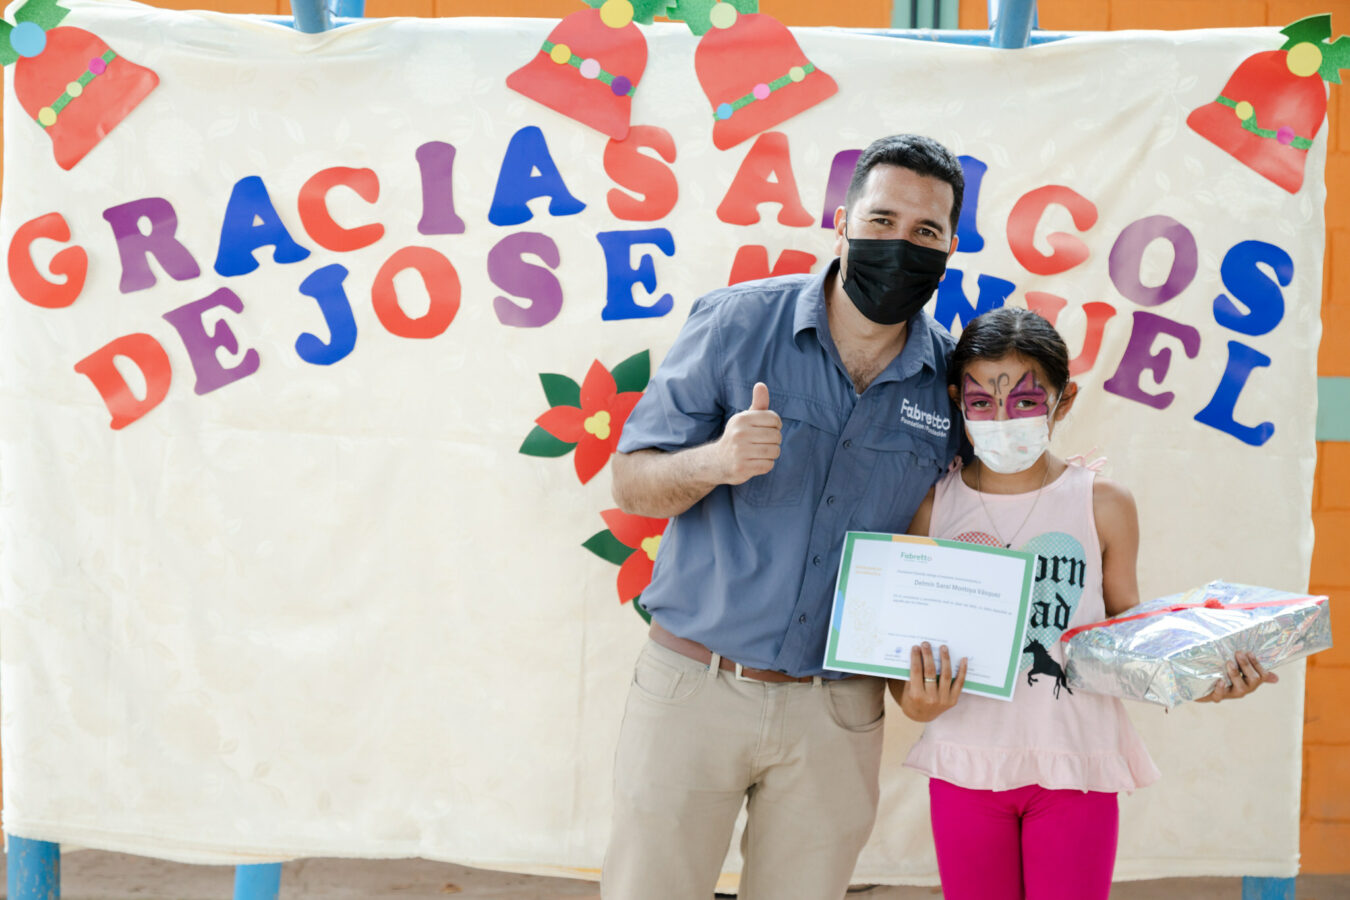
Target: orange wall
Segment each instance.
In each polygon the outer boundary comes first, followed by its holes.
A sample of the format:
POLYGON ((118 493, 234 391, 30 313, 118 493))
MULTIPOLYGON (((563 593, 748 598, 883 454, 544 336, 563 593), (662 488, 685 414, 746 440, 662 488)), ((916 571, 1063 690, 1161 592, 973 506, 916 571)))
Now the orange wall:
MULTIPOLYGON (((1311 573, 1311 589, 1333 597, 1336 648, 1309 660, 1305 720, 1302 813, 1302 871, 1313 873, 1350 872, 1350 724, 1350 608, 1350 479, 1350 443, 1319 443, 1313 514, 1317 537, 1311 573)), ((1332 11, 1334 33, 1350 32, 1350 0, 1039 0, 1039 23, 1044 30, 1076 30, 1283 26, 1305 16, 1332 11)), ((1322 312, 1323 334, 1317 372, 1324 376, 1350 376, 1350 258, 1350 72, 1345 85, 1333 87, 1329 106, 1326 221, 1325 293, 1322 312)), ((368 16, 516 15, 558 18, 580 7, 574 0, 366 0, 368 16)), ((822 3, 817 0, 761 0, 760 9, 791 25, 889 26, 891 0, 851 0, 845 3, 822 3)), ((289 0, 154 0, 153 5, 177 9, 207 8, 234 13, 289 14, 289 0)), ((982 29, 988 26, 985 0, 960 0, 960 27, 982 29)))
MULTIPOLYGON (((1310 873, 1350 872, 1350 674, 1350 443, 1320 442, 1312 508, 1316 536, 1310 590, 1332 596, 1335 648, 1310 658, 1306 693, 1301 841, 1302 871, 1310 873)), ((1218 27, 1283 26, 1310 15, 1332 11, 1334 34, 1350 32, 1349 0, 1039 0, 1039 25, 1046 30, 1163 29, 1218 27)), ((1350 213, 1350 71, 1345 84, 1332 86, 1329 104, 1326 213, 1327 247, 1324 263, 1323 332, 1317 371, 1320 376, 1350 376, 1350 213)), ((986 3, 962 0, 960 18, 962 28, 987 28, 986 3)))

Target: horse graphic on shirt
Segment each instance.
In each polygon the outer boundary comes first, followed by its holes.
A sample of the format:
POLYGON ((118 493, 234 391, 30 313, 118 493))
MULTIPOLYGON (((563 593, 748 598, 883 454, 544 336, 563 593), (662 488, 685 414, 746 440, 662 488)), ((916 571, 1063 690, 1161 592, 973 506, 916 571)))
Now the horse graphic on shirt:
POLYGON ((1066 676, 1061 665, 1056 661, 1038 640, 1031 640, 1023 650, 1023 654, 1030 653, 1032 657, 1032 666, 1027 672, 1027 681, 1030 686, 1036 683, 1035 675, 1042 674, 1050 676, 1054 679, 1054 697, 1058 699, 1061 687, 1072 695, 1072 690, 1067 684, 1066 676))

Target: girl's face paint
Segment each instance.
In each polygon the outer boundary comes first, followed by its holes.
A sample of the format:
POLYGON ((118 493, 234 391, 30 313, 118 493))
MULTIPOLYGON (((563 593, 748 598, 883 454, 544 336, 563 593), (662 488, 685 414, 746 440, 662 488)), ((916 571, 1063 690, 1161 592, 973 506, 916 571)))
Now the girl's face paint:
POLYGON ((1048 392, 1039 382, 1033 372, 1028 370, 1009 393, 1006 404, 1008 418, 1035 417, 1049 415, 1048 392))
POLYGON ((970 421, 983 421, 1048 416, 1050 395, 1038 366, 1016 355, 1012 355, 996 360, 981 359, 972 361, 963 376, 961 399, 964 416, 970 421))

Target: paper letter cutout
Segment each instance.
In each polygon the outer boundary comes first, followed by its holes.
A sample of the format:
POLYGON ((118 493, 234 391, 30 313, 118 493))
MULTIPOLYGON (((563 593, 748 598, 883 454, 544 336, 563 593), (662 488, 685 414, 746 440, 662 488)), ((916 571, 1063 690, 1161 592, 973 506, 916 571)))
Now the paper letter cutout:
POLYGON ((657 280, 654 263, 650 254, 643 254, 636 267, 632 266, 631 250, 634 245, 647 243, 655 246, 668 256, 674 256, 675 248, 673 236, 665 227, 645 230, 602 232, 595 235, 602 246, 606 262, 608 287, 606 303, 601 316, 602 320, 660 317, 666 315, 673 307, 673 297, 666 293, 650 305, 638 304, 632 294, 633 285, 640 284, 651 294, 656 294, 657 280))
MULTIPOLYGON (((1069 373, 1071 377, 1087 372, 1093 367, 1100 352, 1103 340, 1105 325, 1118 311, 1110 304, 1096 301, 1083 304, 1081 308, 1087 319, 1087 323, 1082 351, 1069 362, 1069 373)), ((1067 305, 1067 300, 1046 292, 1028 291, 1025 296, 1028 308, 1045 318, 1051 325, 1056 325, 1059 315, 1067 305)))
POLYGON ((1218 324, 1244 335, 1257 336, 1267 334, 1278 325, 1284 315, 1284 300, 1280 287, 1291 284, 1294 271, 1293 259, 1281 248, 1269 243, 1252 240, 1238 243, 1228 251, 1221 264, 1220 272, 1223 283, 1235 299, 1246 305, 1248 312, 1244 313, 1228 296, 1221 294, 1214 300, 1213 315, 1218 324), (1277 280, 1272 281, 1257 264, 1269 266, 1277 280))
POLYGON ((89 378, 100 395, 112 417, 111 428, 118 431, 143 416, 160 403, 167 394, 171 380, 171 365, 168 355, 156 339, 146 333, 134 333, 117 338, 75 364, 75 371, 89 378), (116 366, 113 359, 119 355, 137 366, 146 381, 146 397, 137 399, 116 366))
POLYGON ((1254 368, 1271 366, 1271 358, 1250 347, 1231 340, 1228 344, 1229 357, 1225 372, 1215 393, 1206 407, 1196 414, 1195 420, 1229 434, 1252 446, 1261 446, 1274 435, 1275 425, 1268 421, 1254 427, 1242 425, 1236 422, 1234 413, 1238 397, 1254 368))
POLYGON ((606 174, 617 184, 643 196, 639 200, 620 190, 612 189, 607 195, 609 207, 614 216, 621 219, 639 221, 654 221, 666 217, 674 207, 678 198, 678 183, 672 170, 657 159, 638 151, 645 148, 653 149, 665 163, 673 163, 676 158, 675 142, 669 132, 660 127, 640 125, 631 128, 627 138, 621 141, 611 139, 606 146, 603 159, 606 174))
POLYGON ((328 209, 326 199, 330 190, 339 185, 346 186, 368 203, 375 203, 379 196, 380 188, 377 174, 370 168, 357 169, 342 167, 333 167, 318 172, 305 182, 298 195, 298 211, 302 225, 313 240, 326 249, 343 252, 359 249, 377 242, 385 232, 383 224, 374 223, 352 228, 345 228, 334 221, 328 209))
POLYGON ((123 294, 151 287, 157 282, 147 257, 153 254, 160 265, 169 276, 181 282, 200 276, 200 268, 188 249, 174 237, 178 222, 173 206, 165 198, 151 197, 111 207, 104 211, 103 217, 111 226, 121 259, 122 274, 119 289, 123 294), (149 220, 150 230, 147 235, 140 231, 139 225, 142 218, 149 220))
POLYGON ((787 135, 780 132, 769 132, 757 138, 740 167, 717 212, 718 218, 730 224, 752 225, 761 221, 757 206, 762 203, 777 203, 781 205, 777 220, 780 224, 795 227, 807 227, 815 221, 801 203, 791 164, 787 135))
POLYGON ((444 332, 454 319, 460 306, 461 286, 456 270, 450 261, 437 251, 423 247, 405 247, 393 254, 377 273, 371 291, 373 308, 382 325, 394 336, 421 339, 433 338, 444 332), (419 318, 410 318, 400 306, 394 280, 395 276, 406 269, 415 269, 422 278, 430 300, 428 311, 419 318))
POLYGON ((502 162, 488 218, 492 224, 501 226, 521 224, 530 220, 533 215, 528 206, 529 200, 544 196, 550 197, 548 211, 551 216, 574 215, 585 209, 586 205, 570 194, 550 154, 542 131, 537 126, 526 126, 512 136, 502 162))
POLYGON ((821 223, 822 228, 833 230, 836 209, 846 205, 848 187, 852 179, 852 175, 862 151, 858 150, 843 150, 836 153, 832 161, 827 181, 821 223))
POLYGON ((282 264, 298 262, 308 257, 310 252, 292 239, 271 202, 262 178, 258 176, 247 176, 236 183, 232 191, 222 223, 218 254, 213 268, 218 274, 228 277, 246 274, 255 270, 259 265, 254 256, 255 252, 265 246, 274 245, 273 261, 282 264))
POLYGON ((981 251, 984 247, 984 238, 978 233, 977 224, 978 206, 983 177, 987 171, 987 164, 973 156, 963 155, 957 158, 963 169, 964 185, 963 199, 956 234, 958 245, 957 252, 972 253, 981 251))
POLYGON ((59 212, 53 212, 28 221, 15 230, 8 252, 8 268, 10 280, 21 297, 36 306, 51 309, 67 307, 73 304, 79 296, 85 283, 88 261, 87 252, 78 245, 60 250, 51 258, 49 268, 52 275, 65 277, 63 281, 55 282, 47 280, 38 270, 31 256, 31 246, 36 239, 45 238, 65 243, 71 239, 71 233, 67 221, 59 212))
POLYGON ((781 252, 772 270, 769 269, 768 248, 762 245, 747 245, 739 248, 733 263, 728 285, 774 276, 809 273, 817 258, 814 254, 790 249, 781 252))
POLYGON ((223 318, 216 320, 214 329, 208 330, 204 317, 209 311, 220 308, 239 313, 243 311, 243 301, 229 288, 220 288, 203 299, 186 304, 162 316, 179 332, 194 368, 197 378, 194 390, 199 396, 211 392, 256 372, 260 364, 260 357, 255 349, 247 350, 237 365, 227 368, 221 363, 218 352, 222 349, 231 354, 238 354, 240 348, 237 337, 223 318))
POLYGON ((305 361, 317 365, 331 365, 349 355, 354 348, 357 336, 357 328, 350 302, 342 285, 349 270, 338 264, 331 264, 314 271, 298 287, 301 293, 316 300, 330 332, 330 340, 326 343, 312 333, 302 333, 295 342, 296 353, 305 361))
POLYGON ((1164 215, 1156 215, 1139 219, 1124 228, 1110 251, 1108 263, 1110 278, 1122 295, 1140 305, 1151 307, 1163 304, 1177 296, 1194 280, 1198 267, 1198 252, 1195 240, 1189 229, 1176 220, 1164 215), (1145 250, 1154 240, 1162 238, 1173 246, 1174 257, 1170 271, 1164 283, 1156 287, 1149 287, 1143 284, 1140 277, 1140 268, 1145 250))
POLYGON ((562 287, 552 271, 560 266, 560 253, 553 239, 541 233, 524 232, 509 235, 496 244, 488 254, 488 276, 495 285, 508 293, 533 300, 530 306, 522 306, 503 296, 494 297, 493 307, 499 321, 506 325, 521 327, 538 327, 553 321, 560 312, 563 302, 562 287), (549 268, 528 264, 523 258, 525 254, 534 255, 549 268))
POLYGON ((1188 358, 1196 358, 1200 348, 1201 338, 1197 329, 1148 312, 1138 311, 1134 313, 1134 324, 1121 362, 1112 377, 1103 384, 1105 390, 1156 409, 1166 409, 1176 396, 1171 392, 1152 394, 1145 392, 1140 384, 1142 373, 1153 372, 1155 384, 1161 385, 1170 368, 1172 349, 1164 346, 1155 353, 1151 351, 1157 337, 1165 334, 1178 340, 1188 358))
POLYGON ((963 327, 980 314, 1002 306, 1016 287, 1012 282, 992 276, 982 274, 977 277, 977 301, 972 305, 966 298, 963 288, 963 270, 948 268, 938 286, 934 318, 950 331, 958 317, 963 327))
POLYGON ((455 214, 453 192, 453 167, 456 150, 454 146, 444 142, 431 141, 420 145, 415 154, 421 174, 422 188, 422 217, 418 224, 418 233, 430 235, 465 233, 465 223, 455 214))
POLYGON ((1007 236, 1010 249, 1017 260, 1030 274, 1049 275, 1062 273, 1085 261, 1091 255, 1088 246, 1079 238, 1064 232, 1051 232, 1045 238, 1053 250, 1048 256, 1035 247, 1034 241, 1036 229, 1049 205, 1058 205, 1069 211, 1074 225, 1081 233, 1088 230, 1097 222, 1098 212, 1094 204, 1072 189, 1061 185, 1047 185, 1028 192, 1016 202, 1009 216, 1007 227, 1007 236))

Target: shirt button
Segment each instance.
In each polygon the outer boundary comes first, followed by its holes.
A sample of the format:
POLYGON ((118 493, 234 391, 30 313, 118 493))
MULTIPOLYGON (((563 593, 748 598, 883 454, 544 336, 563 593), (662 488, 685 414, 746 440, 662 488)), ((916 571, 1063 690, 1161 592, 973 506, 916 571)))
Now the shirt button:
POLYGON ((835 496, 829 496, 826 500, 827 505, 834 505, 836 499, 835 496))
POLYGON ((821 565, 822 561, 821 557, 818 555, 812 559, 813 565, 818 567, 821 565))
POLYGON ((804 615, 799 616, 798 623, 801 624, 805 624, 807 620, 806 615, 802 614, 804 615))
POLYGON ((852 448, 853 443, 851 439, 846 439, 843 443, 843 448, 848 449, 852 448))

